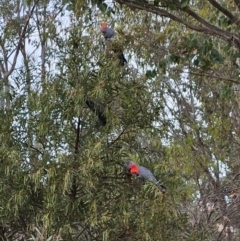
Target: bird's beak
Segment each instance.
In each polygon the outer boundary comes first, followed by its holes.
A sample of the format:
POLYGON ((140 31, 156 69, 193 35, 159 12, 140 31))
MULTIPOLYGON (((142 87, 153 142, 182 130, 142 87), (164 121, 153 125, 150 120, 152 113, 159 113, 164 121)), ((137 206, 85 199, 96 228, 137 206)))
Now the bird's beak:
POLYGON ((128 168, 128 163, 125 163, 123 166, 123 168, 127 170, 128 168))

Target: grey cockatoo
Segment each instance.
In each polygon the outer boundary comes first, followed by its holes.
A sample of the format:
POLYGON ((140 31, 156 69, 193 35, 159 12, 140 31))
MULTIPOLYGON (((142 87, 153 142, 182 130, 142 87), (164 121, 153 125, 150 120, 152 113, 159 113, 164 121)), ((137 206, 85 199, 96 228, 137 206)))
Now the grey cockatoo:
MULTIPOLYGON (((106 44, 108 45, 116 35, 116 33, 112 28, 108 27, 107 23, 106 22, 102 22, 104 23, 101 23, 101 27, 100 30, 105 39, 106 44)), ((116 48, 116 47, 111 50, 115 51, 113 52, 116 53, 119 60, 121 66, 124 66, 125 63, 127 63, 127 61, 124 56, 123 52, 121 48, 116 48)))
POLYGON ((165 193, 166 189, 166 187, 158 180, 156 178, 150 170, 145 167, 141 166, 136 163, 132 161, 130 161, 124 164, 124 168, 128 170, 128 172, 132 175, 136 175, 143 180, 145 180, 154 183, 161 191, 161 192, 165 193))
POLYGON ((101 28, 100 30, 103 35, 105 39, 105 40, 109 41, 113 39, 114 36, 116 36, 116 33, 112 28, 108 27, 108 26, 106 22, 102 22, 101 24, 101 28))

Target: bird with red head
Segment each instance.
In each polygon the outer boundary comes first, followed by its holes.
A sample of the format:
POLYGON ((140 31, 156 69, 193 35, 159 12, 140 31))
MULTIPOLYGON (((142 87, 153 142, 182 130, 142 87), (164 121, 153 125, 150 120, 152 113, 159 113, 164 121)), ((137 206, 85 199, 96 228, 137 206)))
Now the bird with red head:
MULTIPOLYGON (((113 39, 116 35, 116 33, 112 28, 108 27, 107 23, 106 22, 102 22, 101 24, 100 31, 104 37, 105 39, 106 45, 108 45, 113 39)), ((116 48, 112 49, 117 56, 119 60, 121 66, 124 66, 125 63, 127 63, 127 61, 124 56, 122 49, 123 48, 116 48)))
POLYGON ((145 167, 141 166, 136 163, 132 161, 128 161, 128 162, 124 164, 124 168, 132 175, 137 175, 140 179, 148 181, 153 183, 160 189, 162 193, 165 193, 166 189, 166 187, 158 180, 156 178, 150 170, 145 167))

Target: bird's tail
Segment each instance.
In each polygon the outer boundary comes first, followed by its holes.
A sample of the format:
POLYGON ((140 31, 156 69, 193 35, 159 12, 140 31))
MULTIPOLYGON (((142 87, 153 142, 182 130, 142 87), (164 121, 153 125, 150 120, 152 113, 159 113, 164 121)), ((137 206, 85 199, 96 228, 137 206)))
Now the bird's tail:
POLYGON ((124 52, 122 52, 118 54, 118 58, 121 66, 124 66, 125 63, 127 63, 127 61, 123 53, 124 52))
POLYGON ((90 109, 93 112, 97 115, 99 122, 99 126, 105 126, 106 124, 106 117, 104 113, 104 109, 105 109, 104 105, 101 104, 101 103, 90 101, 92 100, 86 99, 85 101, 87 105, 90 109))
POLYGON ((166 191, 166 187, 159 181, 157 181, 156 184, 162 193, 165 193, 166 191))
POLYGON ((121 48, 117 47, 116 47, 114 48, 113 49, 113 50, 116 55, 119 61, 120 65, 121 66, 125 66, 123 65, 127 64, 127 61, 123 53, 123 50, 121 48))
POLYGON ((93 101, 86 99, 85 102, 90 109, 94 112, 96 112, 96 109, 93 101))

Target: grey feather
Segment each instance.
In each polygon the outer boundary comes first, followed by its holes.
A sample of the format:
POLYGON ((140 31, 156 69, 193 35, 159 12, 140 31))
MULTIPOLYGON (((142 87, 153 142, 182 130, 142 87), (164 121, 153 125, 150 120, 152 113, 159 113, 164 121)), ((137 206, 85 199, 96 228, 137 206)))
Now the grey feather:
POLYGON ((166 187, 158 180, 156 178, 150 170, 143 166, 140 166, 136 163, 132 161, 130 161, 124 164, 124 168, 128 168, 126 169, 130 170, 129 165, 132 164, 137 165, 139 167, 139 171, 138 176, 140 179, 149 181, 153 183, 158 186, 160 190, 164 193, 165 193, 166 189, 166 187))
POLYGON ((116 32, 111 28, 107 27, 101 31, 105 39, 108 40, 112 39, 116 34, 116 32))

